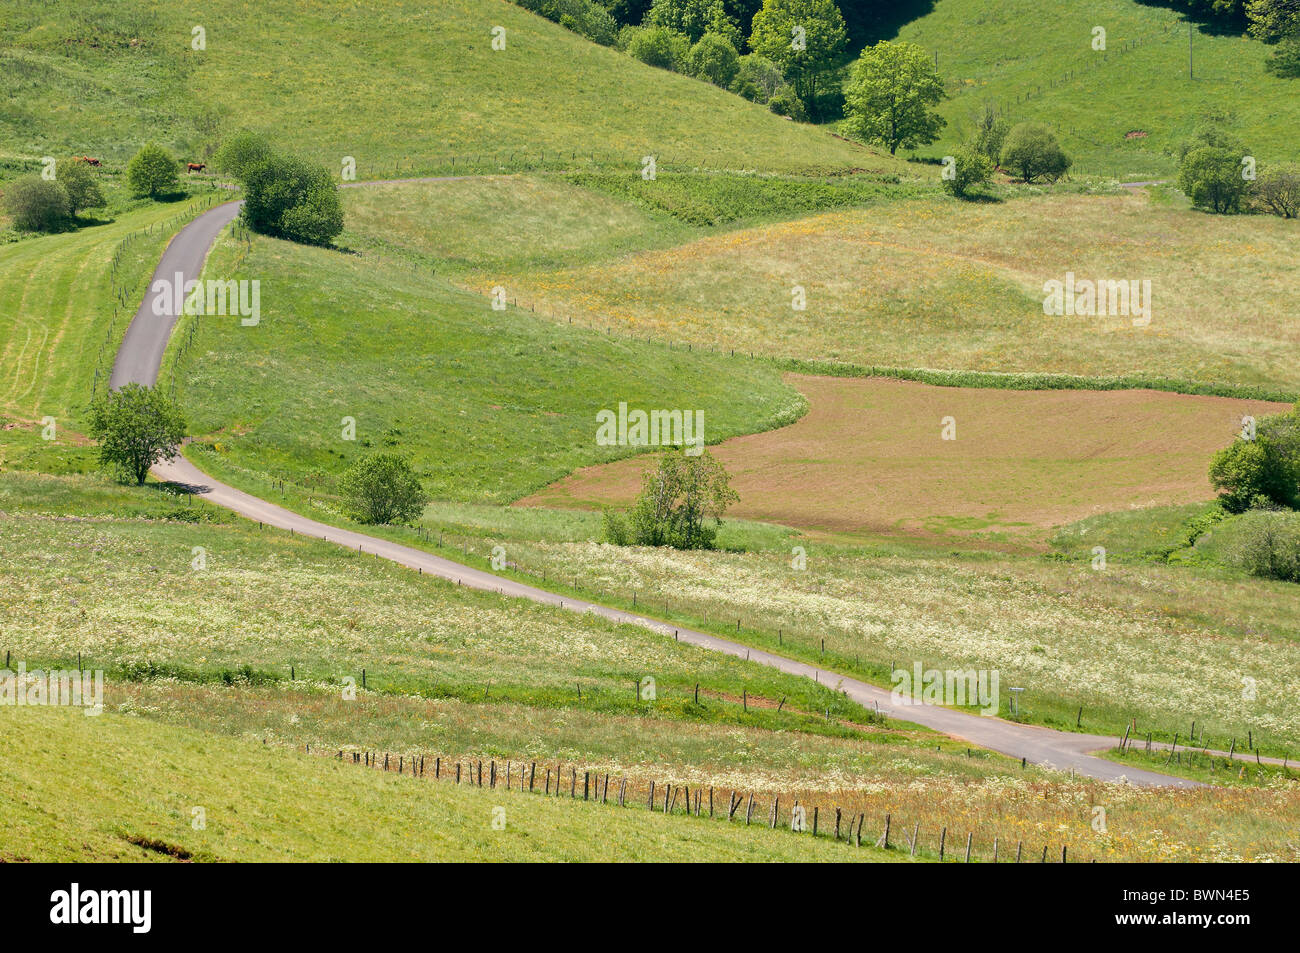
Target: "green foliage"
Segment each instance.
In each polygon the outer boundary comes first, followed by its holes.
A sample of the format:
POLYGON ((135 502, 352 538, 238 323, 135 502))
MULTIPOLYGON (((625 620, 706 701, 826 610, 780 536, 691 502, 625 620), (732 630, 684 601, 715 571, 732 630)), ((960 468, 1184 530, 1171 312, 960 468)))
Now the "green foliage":
POLYGON ((1232 556, 1239 566, 1255 576, 1300 583, 1300 515, 1260 510, 1244 514, 1236 527, 1236 545, 1232 556))
POLYGON ((787 85, 781 68, 770 60, 757 54, 749 54, 739 58, 739 68, 732 90, 752 101, 767 104, 776 93, 787 85))
POLYGON ((961 148, 953 157, 954 162, 950 173, 945 173, 942 184, 950 193, 958 197, 966 197, 974 186, 986 184, 991 179, 995 169, 994 162, 979 148, 971 146, 961 148))
POLYGON ((707 32, 724 37, 734 48, 740 41, 738 29, 726 14, 722 0, 654 0, 645 20, 645 25, 662 27, 684 35, 693 43, 698 43, 707 32))
POLYGON ((4 200, 6 212, 13 218, 15 227, 21 230, 51 232, 60 230, 67 225, 70 215, 68 192, 60 183, 43 179, 33 175, 21 178, 13 182, 5 189, 4 200))
POLYGON ((313 245, 327 246, 343 229, 343 213, 336 186, 325 169, 291 156, 275 156, 246 170, 243 181, 246 194, 243 216, 253 229, 265 234, 313 245))
POLYGON ((1220 494, 1224 508, 1236 514, 1254 506, 1271 505, 1295 508, 1300 506, 1300 409, 1285 413, 1267 416, 1258 421, 1253 439, 1238 439, 1215 455, 1210 466, 1210 480, 1220 494))
POLYGON ((1260 204, 1271 213, 1284 218, 1296 218, 1300 211, 1300 166, 1289 164, 1266 168, 1260 174, 1254 185, 1253 192, 1260 204))
POLYGON ((517 5, 561 25, 567 29, 603 46, 612 46, 617 42, 619 23, 606 7, 591 0, 513 0, 517 5))
POLYGON ((844 21, 833 0, 764 0, 762 7, 753 17, 749 45, 752 51, 779 65, 805 110, 816 119, 817 97, 824 77, 834 66, 847 43, 844 21))
POLYGON ((807 117, 807 111, 804 103, 799 97, 793 87, 787 85, 778 90, 768 101, 769 108, 775 114, 788 117, 796 121, 805 121, 807 117))
POLYGON ((175 455, 186 434, 186 422, 178 407, 159 390, 134 383, 130 383, 100 398, 91 406, 89 417, 89 432, 99 440, 100 462, 116 469, 125 479, 132 479, 142 486, 152 465, 175 455))
POLYGON ((380 452, 363 457, 346 470, 340 481, 340 487, 352 516, 356 521, 367 524, 409 523, 418 519, 429 499, 409 461, 405 457, 395 453, 380 452))
POLYGON ((680 549, 712 549, 726 507, 740 498, 730 487, 728 475, 720 463, 707 451, 697 455, 685 453, 668 453, 662 457, 658 468, 644 474, 641 493, 628 515, 626 527, 617 517, 607 517, 605 523, 608 541, 625 545, 629 542, 649 546, 670 546, 680 549))
POLYGON ((1266 42, 1273 43, 1300 36, 1300 5, 1293 0, 1246 0, 1246 13, 1250 21, 1250 33, 1266 42))
POLYGON ((663 27, 627 27, 620 35, 620 41, 629 55, 645 64, 667 70, 683 71, 690 48, 690 40, 684 35, 663 27))
POLYGON ((1265 70, 1276 77, 1284 79, 1293 79, 1300 78, 1300 37, 1290 37, 1280 42, 1273 51, 1265 63, 1265 70))
POLYGON ((176 190, 179 185, 179 167, 177 161, 165 150, 156 144, 150 143, 142 147, 130 161, 127 170, 127 181, 135 194, 153 197, 176 190))
POLYGON ((1027 183, 1042 181, 1054 182, 1067 172, 1073 162, 1060 147, 1055 135, 1049 127, 1041 123, 1025 122, 1016 125, 1008 132, 1001 156, 1000 164, 1014 171, 1027 183))
POLYGON ((270 160, 274 154, 267 137, 248 130, 241 130, 222 144, 213 157, 213 164, 218 170, 242 179, 256 166, 270 160))
POLYGON ((991 103, 985 103, 982 109, 974 116, 974 129, 967 143, 989 158, 994 164, 998 162, 1010 127, 1008 122, 995 105, 991 103))
POLYGON ((865 50, 854 66, 845 88, 847 125, 852 132, 866 140, 883 144, 894 155, 899 147, 910 148, 935 141, 946 121, 931 109, 946 97, 942 81, 931 59, 921 47, 910 43, 884 41, 865 50))
POLYGON ((98 177, 88 164, 74 159, 66 159, 58 162, 56 172, 58 180, 67 193, 69 211, 74 218, 80 210, 90 208, 103 208, 107 203, 99 185, 98 177))
POLYGON ((690 50, 687 60, 687 67, 691 74, 724 88, 730 88, 739 70, 739 57, 731 41, 721 34, 710 32, 704 34, 690 50))
POLYGON ((1220 214, 1239 213, 1251 184, 1243 175, 1242 157, 1239 151, 1213 146, 1202 146, 1188 152, 1180 163, 1177 181, 1178 186, 1189 198, 1194 206, 1220 214))

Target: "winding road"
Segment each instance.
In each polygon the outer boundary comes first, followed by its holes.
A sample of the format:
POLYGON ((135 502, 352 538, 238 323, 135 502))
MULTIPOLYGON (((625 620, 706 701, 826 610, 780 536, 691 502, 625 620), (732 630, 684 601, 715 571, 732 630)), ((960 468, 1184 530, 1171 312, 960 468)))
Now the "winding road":
MULTIPOLYGON (((310 519, 210 478, 180 455, 152 469, 158 479, 186 485, 209 501, 270 526, 321 539, 387 559, 423 573, 458 582, 463 585, 601 617, 614 622, 641 626, 691 644, 765 665, 842 689, 851 699, 886 716, 918 724, 969 743, 1036 764, 1107 781, 1126 781, 1137 785, 1193 787, 1200 783, 1108 761, 1092 753, 1118 747, 1118 738, 1056 731, 931 705, 896 705, 889 690, 707 633, 673 626, 646 616, 567 597, 451 561, 424 551, 310 519)), ((167 342, 177 320, 168 292, 153 292, 154 281, 197 280, 217 235, 238 215, 242 202, 230 201, 201 214, 177 233, 167 246, 146 295, 125 334, 110 380, 111 389, 133 382, 151 386, 156 383, 167 342), (154 306, 158 295, 166 296, 156 313, 154 306)), ((356 186, 445 179, 404 180, 350 184, 356 186)))

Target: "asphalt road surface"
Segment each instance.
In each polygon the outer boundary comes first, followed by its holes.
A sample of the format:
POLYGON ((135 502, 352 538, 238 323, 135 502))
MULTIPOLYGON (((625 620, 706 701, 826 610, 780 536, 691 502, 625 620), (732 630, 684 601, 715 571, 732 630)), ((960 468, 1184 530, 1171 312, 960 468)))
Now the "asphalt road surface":
MULTIPOLYGON (((1091 753, 1116 747, 1120 739, 1029 726, 932 705, 898 705, 889 690, 710 634, 678 627, 646 616, 567 597, 451 561, 425 551, 315 521, 221 483, 200 472, 189 460, 179 456, 152 469, 158 479, 190 486, 198 494, 245 517, 276 528, 318 538, 396 562, 417 571, 468 586, 648 628, 678 640, 810 678, 845 692, 850 698, 889 717, 918 724, 964 741, 1036 764, 1108 781, 1124 780, 1138 785, 1191 787, 1199 783, 1108 761, 1091 753)), ((114 389, 132 381, 151 386, 156 382, 167 342, 177 318, 167 300, 155 311, 153 282, 125 335, 109 383, 114 389)), ((179 272, 182 282, 198 277, 215 238, 238 214, 241 203, 232 201, 207 211, 185 226, 168 245, 153 278, 174 282, 179 272)))

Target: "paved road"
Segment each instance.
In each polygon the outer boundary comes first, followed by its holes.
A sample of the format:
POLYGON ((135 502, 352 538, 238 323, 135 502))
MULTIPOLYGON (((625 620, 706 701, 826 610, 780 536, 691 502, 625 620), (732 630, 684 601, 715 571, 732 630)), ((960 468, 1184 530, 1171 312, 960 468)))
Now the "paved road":
MULTIPOLYGON (((1117 738, 1054 731, 930 705, 896 706, 888 689, 820 670, 815 666, 749 647, 711 634, 672 626, 650 617, 566 597, 448 560, 415 548, 320 523, 216 481, 180 456, 153 468, 156 478, 190 486, 210 501, 270 526, 322 539, 385 558, 421 572, 469 586, 649 628, 687 643, 743 658, 842 689, 852 699, 887 716, 909 721, 1006 755, 1108 781, 1124 780, 1141 785, 1198 786, 1195 782, 1117 764, 1089 753, 1118 746, 1117 738)), ((114 388, 132 381, 154 385, 176 315, 155 315, 152 289, 127 330, 110 380, 114 388)), ((166 249, 154 279, 174 280, 178 271, 184 279, 197 278, 217 233, 238 214, 239 202, 230 202, 205 212, 178 233, 166 249)))

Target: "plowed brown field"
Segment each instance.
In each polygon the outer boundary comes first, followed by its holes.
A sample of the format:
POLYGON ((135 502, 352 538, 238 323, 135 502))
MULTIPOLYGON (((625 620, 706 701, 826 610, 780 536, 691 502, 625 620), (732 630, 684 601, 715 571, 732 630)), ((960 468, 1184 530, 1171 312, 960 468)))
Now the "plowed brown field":
MULTIPOLYGON (((1211 454, 1232 440, 1247 413, 1256 417, 1288 409, 1285 404, 1148 391, 1020 391, 950 388, 881 379, 859 380, 789 375, 788 380, 809 398, 810 413, 790 427, 729 440, 711 450, 726 466, 741 499, 729 515, 811 529, 839 532, 1007 530, 1047 527, 1102 512, 1210 499, 1213 494, 1206 475, 1211 454), (942 440, 943 419, 954 418, 956 439, 942 440)), ((524 500, 519 505, 586 508, 628 504, 636 495, 642 473, 655 457, 642 456, 581 470, 524 500)))

